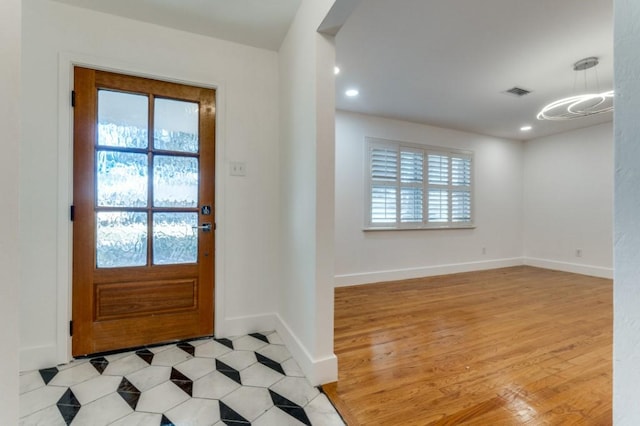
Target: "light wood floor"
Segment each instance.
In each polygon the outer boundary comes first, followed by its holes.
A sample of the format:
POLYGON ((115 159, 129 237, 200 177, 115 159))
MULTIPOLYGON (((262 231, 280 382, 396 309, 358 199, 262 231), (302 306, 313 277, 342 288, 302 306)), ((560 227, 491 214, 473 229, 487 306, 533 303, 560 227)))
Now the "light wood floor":
POLYGON ((339 362, 339 379, 337 383, 325 386, 325 390, 350 426, 367 425, 453 425, 462 424, 485 425, 611 425, 612 347, 612 284, 609 280, 528 267, 514 267, 496 270, 360 286, 337 288, 335 294, 335 349, 339 362))

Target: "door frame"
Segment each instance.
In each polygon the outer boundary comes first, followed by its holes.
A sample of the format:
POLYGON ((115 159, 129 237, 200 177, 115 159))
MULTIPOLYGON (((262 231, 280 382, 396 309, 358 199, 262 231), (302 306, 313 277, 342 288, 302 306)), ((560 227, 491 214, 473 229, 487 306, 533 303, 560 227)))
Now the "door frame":
POLYGON ((225 263, 224 259, 225 223, 224 207, 225 201, 226 176, 224 162, 226 147, 225 132, 226 113, 225 115, 226 95, 224 82, 208 79, 203 72, 176 69, 159 63, 152 66, 144 64, 132 64, 110 59, 78 54, 62 53, 59 56, 58 79, 58 171, 57 210, 58 216, 56 245, 58 256, 56 270, 57 295, 56 300, 56 364, 62 364, 71 361, 71 338, 69 334, 69 325, 72 318, 72 262, 73 224, 70 220, 70 208, 73 198, 73 111, 70 100, 70 94, 74 87, 73 76, 74 67, 78 66, 183 84, 216 89, 215 139, 215 182, 214 207, 216 220, 214 270, 214 334, 224 336, 224 325, 225 263))

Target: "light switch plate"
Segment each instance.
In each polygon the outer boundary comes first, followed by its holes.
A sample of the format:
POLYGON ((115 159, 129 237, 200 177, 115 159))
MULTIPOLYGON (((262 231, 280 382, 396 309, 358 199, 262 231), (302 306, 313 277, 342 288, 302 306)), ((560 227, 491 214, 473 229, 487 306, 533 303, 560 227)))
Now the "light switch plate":
POLYGON ((245 176, 246 174, 246 164, 243 162, 230 162, 230 175, 233 176, 245 176))

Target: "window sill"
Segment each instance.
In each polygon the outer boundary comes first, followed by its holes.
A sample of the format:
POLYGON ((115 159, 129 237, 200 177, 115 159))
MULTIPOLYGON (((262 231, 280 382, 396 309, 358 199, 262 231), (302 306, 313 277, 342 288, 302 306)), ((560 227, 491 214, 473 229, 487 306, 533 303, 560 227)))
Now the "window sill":
POLYGON ((444 226, 418 227, 366 227, 361 230, 364 232, 389 231, 428 231, 451 230, 470 229, 474 229, 477 227, 473 224, 469 224, 467 225, 444 226))

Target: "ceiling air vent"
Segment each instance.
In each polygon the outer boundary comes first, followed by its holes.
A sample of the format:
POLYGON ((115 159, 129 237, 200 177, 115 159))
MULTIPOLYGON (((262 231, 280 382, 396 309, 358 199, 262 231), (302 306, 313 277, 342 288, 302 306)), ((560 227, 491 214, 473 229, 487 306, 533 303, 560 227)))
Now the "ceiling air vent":
POLYGON ((531 91, 521 88, 517 87, 513 87, 513 88, 506 90, 505 93, 513 95, 519 97, 529 94, 531 91))

